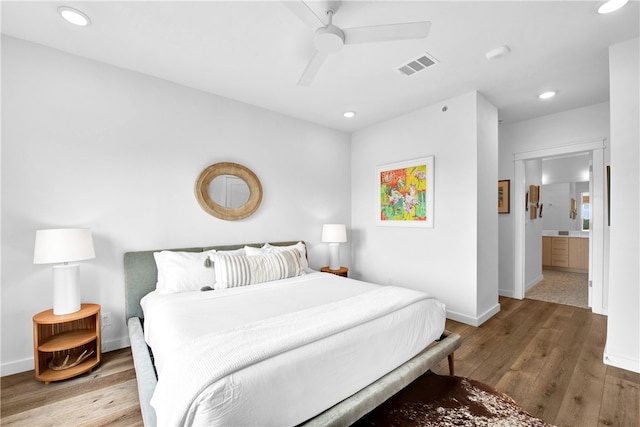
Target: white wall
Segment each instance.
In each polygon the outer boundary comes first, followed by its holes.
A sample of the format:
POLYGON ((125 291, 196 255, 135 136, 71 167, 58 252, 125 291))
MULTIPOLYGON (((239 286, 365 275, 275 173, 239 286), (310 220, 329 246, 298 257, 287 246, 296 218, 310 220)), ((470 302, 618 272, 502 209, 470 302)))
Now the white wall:
POLYGON ((367 128, 352 134, 351 176, 352 188, 352 271, 361 279, 404 286, 425 291, 446 303, 449 317, 470 324, 479 324, 499 310, 496 285, 497 257, 497 177, 496 173, 497 151, 497 112, 478 92, 471 92, 367 128), (375 175, 376 166, 431 155, 435 156, 434 228, 376 227, 376 205, 378 196, 375 175))
POLYGON ((525 290, 530 288, 539 282, 543 279, 542 274, 542 222, 538 215, 538 209, 537 205, 532 203, 531 194, 529 190, 531 185, 536 186, 541 186, 542 168, 542 162, 539 158, 525 161, 525 187, 529 192, 529 211, 526 212, 525 219, 525 270, 524 280, 525 286, 525 290), (531 219, 531 212, 536 212, 535 219, 531 219))
MULTIPOLYGON (((598 104, 519 122, 503 124, 499 127, 499 179, 511 179, 511 200, 514 201, 514 154, 568 145, 588 141, 603 139, 609 140, 609 103, 598 104)), ((514 209, 512 204, 511 214, 504 214, 499 216, 499 233, 500 237, 499 246, 500 261, 499 280, 499 293, 504 296, 513 297, 515 293, 514 276, 514 209)), ((608 158, 609 150, 605 148, 605 163, 608 158)), ((535 249, 525 248, 530 253, 535 253, 535 249)), ((605 240, 608 235, 605 229, 605 240)))
POLYGON ((611 186, 610 266, 609 273, 609 312, 604 360, 608 364, 640 373, 640 191, 640 147, 640 128, 639 124, 640 110, 640 85, 638 77, 640 73, 639 38, 610 47, 611 156, 611 186))
MULTIPOLYGON (((3 36, 2 43, 2 365, 2 375, 33 369, 32 316, 52 306, 51 266, 32 264, 35 230, 44 228, 88 226, 94 233, 96 259, 81 263, 82 301, 101 303, 103 311, 112 313, 113 325, 103 330, 103 349, 110 350, 128 345, 124 315, 123 252, 166 247, 302 239, 310 244, 310 266, 317 268, 327 264, 326 246, 320 242, 321 225, 326 222, 350 222, 350 154, 349 135, 234 101, 3 36), (219 161, 235 161, 252 169, 262 182, 264 195, 261 207, 252 217, 236 222, 222 221, 203 212, 194 196, 194 182, 204 167, 219 161)), ((343 265, 350 265, 348 244, 341 252, 343 265)))
POLYGON ((476 163, 477 169, 477 239, 476 247, 477 251, 477 287, 476 324, 480 324, 489 318, 499 310, 498 297, 498 225, 497 202, 498 160, 498 111, 483 95, 478 94, 477 99, 476 123, 477 131, 476 149, 477 157, 476 163))
POLYGON ((548 184, 570 182, 584 182, 589 180, 589 170, 591 162, 591 157, 587 154, 582 155, 566 156, 542 160, 542 184, 548 184))

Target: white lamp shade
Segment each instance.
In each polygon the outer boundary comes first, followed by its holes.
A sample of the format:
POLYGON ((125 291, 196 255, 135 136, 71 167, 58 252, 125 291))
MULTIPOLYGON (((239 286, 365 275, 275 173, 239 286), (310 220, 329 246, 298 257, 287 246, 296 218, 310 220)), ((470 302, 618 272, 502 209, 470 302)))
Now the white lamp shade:
POLYGON ((346 229, 345 224, 324 224, 322 232, 322 241, 328 243, 342 243, 347 242, 346 229))
POLYGON ((50 229, 46 230, 37 230, 36 234, 33 264, 61 263, 91 259, 95 258, 95 254, 91 231, 88 229, 50 229))

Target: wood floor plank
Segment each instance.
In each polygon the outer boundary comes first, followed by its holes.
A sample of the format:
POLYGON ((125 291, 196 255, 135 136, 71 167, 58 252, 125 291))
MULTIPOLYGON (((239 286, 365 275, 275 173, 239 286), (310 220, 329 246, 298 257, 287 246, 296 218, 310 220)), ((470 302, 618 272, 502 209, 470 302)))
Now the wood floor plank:
POLYGON ((587 425, 589 421, 597 419, 599 415, 607 367, 602 362, 602 349, 605 343, 603 338, 606 334, 606 320, 603 316, 593 315, 591 319, 590 329, 587 334, 589 338, 583 341, 580 354, 572 374, 568 389, 565 394, 557 417, 554 423, 558 426, 587 425))
POLYGON ((3 426, 31 425, 36 426, 55 426, 93 424, 97 414, 103 417, 126 410, 130 410, 132 406, 137 406, 137 389, 129 382, 123 382, 108 388, 102 388, 90 392, 86 392, 63 400, 53 399, 45 404, 36 407, 28 408, 2 419, 3 426))
POLYGON ((538 376, 545 368, 547 364, 549 355, 559 339, 561 335, 561 330, 554 328, 547 321, 543 327, 532 334, 533 336, 526 346, 515 349, 519 354, 518 358, 513 362, 509 369, 496 383, 496 388, 507 394, 520 403, 525 400, 530 390, 532 384, 538 376))
MULTIPOLYGON (((478 370, 482 370, 484 364, 491 363, 491 359, 496 357, 495 350, 498 346, 507 349, 513 333, 518 330, 529 317, 536 314, 543 305, 536 301, 531 301, 531 304, 524 305, 519 309, 510 313, 506 316, 502 318, 493 317, 480 327, 484 332, 481 341, 470 346, 472 350, 467 357, 461 360, 461 365, 469 365, 469 369, 466 375, 473 376, 478 370)), ((475 377, 480 381, 483 379, 475 377)))
POLYGON ((37 406, 44 406, 71 398, 77 395, 79 388, 88 393, 100 389, 108 388, 125 381, 135 380, 135 373, 132 362, 130 351, 121 351, 120 353, 106 357, 98 368, 92 372, 69 380, 54 382, 50 384, 45 384, 33 378, 33 371, 17 375, 22 381, 18 383, 2 384, 2 415, 10 415, 37 406))
POLYGON ((522 348, 526 347, 531 340, 537 327, 545 322, 547 318, 551 315, 556 308, 552 305, 548 304, 544 304, 537 310, 533 312, 527 317, 523 319, 520 324, 516 324, 502 340, 501 344, 505 350, 498 353, 486 361, 472 373, 473 377, 478 380, 487 383, 497 383, 514 363, 522 352, 522 348))
POLYGON ((598 426, 640 426, 640 410, 639 406, 640 398, 640 384, 622 379, 612 376, 607 376, 605 379, 600 415, 598 421, 598 426))
POLYGON ((551 351, 545 369, 540 373, 532 384, 526 399, 520 402, 525 409, 533 415, 553 424, 560 409, 561 403, 568 388, 575 365, 578 359, 582 343, 586 338, 590 320, 589 313, 576 313, 563 324, 562 334, 556 345, 551 351))
POLYGON ((43 426, 116 425, 143 425, 138 401, 137 386, 130 348, 103 354, 101 364, 91 372, 71 379, 46 384, 35 380, 33 371, 2 377, 1 412, 0 424, 4 426, 43 426))

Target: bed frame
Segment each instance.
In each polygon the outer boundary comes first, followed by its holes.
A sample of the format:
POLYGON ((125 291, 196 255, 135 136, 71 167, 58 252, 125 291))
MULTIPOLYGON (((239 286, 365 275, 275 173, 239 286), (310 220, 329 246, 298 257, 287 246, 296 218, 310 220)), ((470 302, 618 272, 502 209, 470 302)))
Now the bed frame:
MULTIPOLYGON (((146 251, 130 252, 124 253, 125 293, 126 302, 125 309, 137 381, 139 397, 144 426, 149 427, 157 425, 156 414, 150 402, 157 383, 157 375, 152 359, 152 355, 144 339, 143 326, 144 321, 140 301, 143 296, 155 289, 157 278, 157 270, 153 253, 162 250, 200 252, 213 249, 222 250, 234 250, 245 246, 262 247, 264 243, 245 244, 171 249, 161 249, 146 251)), ((454 352, 461 344, 460 335, 445 331, 441 338, 405 363, 358 392, 304 423, 303 426, 348 426, 381 404, 444 359, 448 358, 450 375, 454 375, 454 352)), ((269 243, 275 246, 287 246, 295 244, 299 241, 269 243)))

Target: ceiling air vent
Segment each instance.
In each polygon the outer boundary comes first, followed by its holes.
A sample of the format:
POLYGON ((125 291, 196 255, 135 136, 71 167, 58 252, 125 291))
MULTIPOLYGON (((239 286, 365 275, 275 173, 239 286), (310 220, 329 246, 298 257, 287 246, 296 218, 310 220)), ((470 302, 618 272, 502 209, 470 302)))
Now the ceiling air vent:
POLYGON ((408 62, 408 63, 401 66, 397 68, 397 71, 406 76, 410 76, 433 65, 439 63, 436 59, 427 54, 422 56, 408 62))

